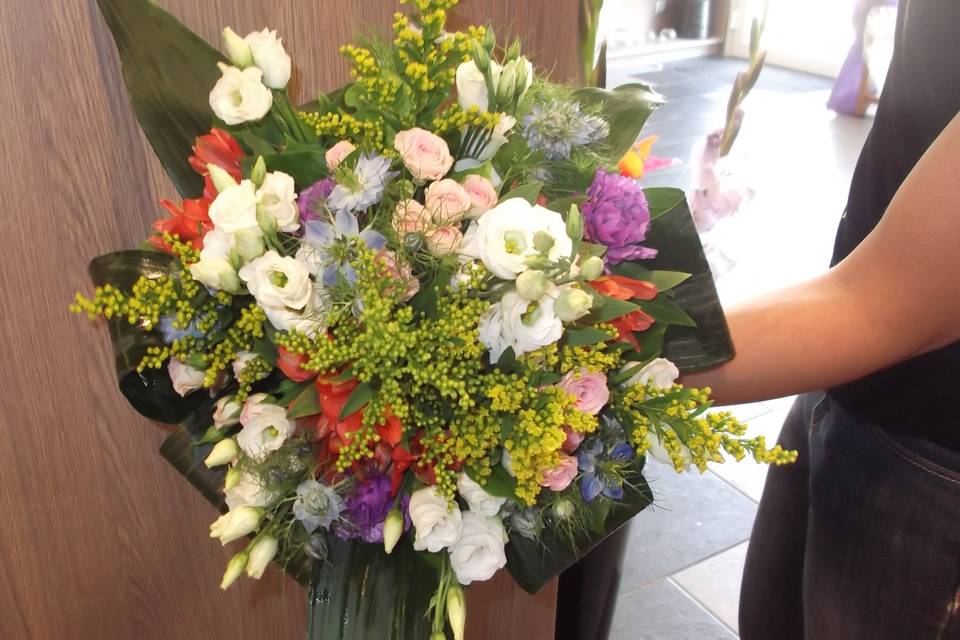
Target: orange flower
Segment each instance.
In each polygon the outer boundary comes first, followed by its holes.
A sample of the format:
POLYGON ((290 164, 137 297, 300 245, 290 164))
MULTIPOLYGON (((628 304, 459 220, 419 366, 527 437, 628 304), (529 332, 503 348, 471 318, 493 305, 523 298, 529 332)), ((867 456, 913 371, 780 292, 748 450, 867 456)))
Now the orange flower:
POLYGON ((302 365, 306 362, 307 356, 293 353, 280 346, 278 352, 277 366, 284 374, 288 378, 296 382, 304 382, 311 379, 318 373, 305 370, 302 365))
POLYGON ((209 217, 208 212, 210 201, 204 198, 184 200, 180 206, 169 200, 161 200, 160 204, 170 213, 171 217, 156 220, 153 224, 154 236, 149 240, 153 246, 162 251, 171 252, 171 248, 163 239, 163 234, 168 233, 178 235, 181 241, 186 242, 198 250, 202 248, 203 237, 209 230, 213 229, 213 224, 209 217))
POLYGON ((616 299, 625 300, 637 299, 644 300, 653 300, 657 294, 657 287, 650 282, 639 280, 617 275, 605 275, 588 283, 600 293, 616 299))
POLYGON ((636 349, 641 347, 634 333, 648 330, 654 324, 655 320, 647 314, 641 310, 637 310, 613 320, 609 322, 619 331, 618 340, 632 344, 636 349))

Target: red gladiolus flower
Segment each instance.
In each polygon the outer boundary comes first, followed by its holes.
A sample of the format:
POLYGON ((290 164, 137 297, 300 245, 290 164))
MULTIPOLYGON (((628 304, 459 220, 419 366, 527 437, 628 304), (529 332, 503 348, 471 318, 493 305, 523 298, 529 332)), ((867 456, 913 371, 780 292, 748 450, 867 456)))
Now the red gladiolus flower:
POLYGON ((657 289, 655 285, 647 281, 638 280, 618 275, 605 275, 588 283, 600 293, 617 299, 624 300, 638 299, 643 300, 653 300, 657 294, 657 289))
POLYGON ((304 382, 311 379, 317 375, 317 373, 305 369, 301 366, 307 361, 307 356, 293 353, 280 346, 277 366, 287 377, 295 382, 304 382))
POLYGON ((390 413, 387 417, 385 423, 376 427, 382 441, 394 447, 400 442, 402 435, 402 424, 398 418, 390 413))
POLYGON ((163 240, 163 234, 168 233, 178 235, 181 241, 189 243, 194 248, 198 250, 202 248, 203 236, 214 227, 209 217, 208 212, 210 201, 204 198, 183 200, 180 206, 169 200, 161 200, 160 204, 170 213, 171 217, 156 220, 153 224, 154 236, 149 240, 153 246, 162 251, 171 252, 172 248, 163 240))
POLYGON ((205 183, 204 196, 212 200, 218 194, 209 177, 208 165, 212 164, 226 171, 239 183, 243 176, 241 161, 245 154, 236 140, 228 132, 214 127, 210 133, 196 138, 193 148, 194 153, 189 159, 192 168, 198 173, 206 177, 205 183))
POLYGON ((655 322, 653 318, 641 310, 637 310, 609 322, 619 331, 618 340, 632 344, 636 349, 641 347, 634 333, 648 330, 655 322))

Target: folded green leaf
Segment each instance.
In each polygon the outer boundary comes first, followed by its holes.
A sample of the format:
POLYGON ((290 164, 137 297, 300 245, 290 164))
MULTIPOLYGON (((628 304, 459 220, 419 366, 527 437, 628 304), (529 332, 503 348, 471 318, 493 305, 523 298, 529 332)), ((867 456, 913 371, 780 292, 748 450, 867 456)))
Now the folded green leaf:
POLYGON ((344 405, 339 416, 339 420, 344 420, 358 411, 366 405, 373 396, 375 390, 369 382, 361 382, 354 389, 344 405))
POLYGON ((592 310, 584 319, 584 321, 593 324, 611 321, 628 314, 639 309, 638 305, 632 302, 621 300, 600 294, 596 294, 595 299, 599 299, 602 303, 599 307, 592 310))
POLYGON ((609 339, 609 335, 603 330, 592 327, 585 327, 581 328, 570 328, 565 331, 564 338, 566 345, 570 347, 585 346, 589 346, 609 339))
POLYGON ((668 187, 656 187, 652 188, 647 188, 643 190, 648 202, 648 206, 650 211, 651 219, 655 219, 661 215, 671 211, 686 200, 686 195, 682 190, 668 187))
POLYGON ((537 199, 544 186, 544 182, 532 181, 518 186, 500 198, 499 202, 503 202, 512 198, 522 198, 526 200, 531 204, 536 204, 537 199))
POLYGON ((312 384, 308 384, 301 392, 292 403, 288 411, 288 417, 292 419, 296 419, 319 414, 321 410, 316 386, 312 384))
POLYGON ((609 90, 592 87, 584 88, 575 92, 574 97, 585 105, 600 105, 601 114, 610 125, 610 132, 604 143, 612 161, 618 161, 631 147, 636 141, 645 122, 652 112, 664 102, 664 97, 652 90, 649 86, 639 83, 628 83, 609 90))
POLYGON ((215 118, 209 105, 209 94, 221 75, 216 63, 226 60, 221 54, 155 3, 148 0, 96 0, 117 45, 124 79, 134 111, 146 136, 165 170, 182 197, 197 197, 202 191, 204 180, 189 167, 188 158, 195 138, 209 131, 215 118))

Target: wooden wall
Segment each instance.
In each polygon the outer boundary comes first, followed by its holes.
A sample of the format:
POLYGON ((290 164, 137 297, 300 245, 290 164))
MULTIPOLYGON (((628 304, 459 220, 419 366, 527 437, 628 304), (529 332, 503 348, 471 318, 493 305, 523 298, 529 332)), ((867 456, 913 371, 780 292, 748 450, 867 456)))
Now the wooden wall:
MULTIPOLYGON (((0 398, 0 639, 55 638, 87 639, 300 638, 304 634, 305 596, 298 586, 274 570, 259 583, 244 581, 224 595, 216 588, 228 553, 206 535, 214 510, 156 454, 165 431, 135 415, 115 389, 106 331, 66 312, 74 291, 90 289, 84 268, 92 256, 138 244, 159 212, 156 200, 175 195, 133 119, 121 81, 114 47, 93 0, 1 0, 0 7, 0 169, 4 205, 0 214, 0 337, 0 398)), ((388 26, 396 4, 391 0, 160 0, 161 4, 212 42, 225 24, 241 32, 268 25, 279 29, 298 69, 293 86, 304 100, 318 89, 330 90, 343 81, 345 69, 335 50, 364 25, 388 26)), ((490 18, 502 36, 510 32, 527 35, 527 52, 562 79, 576 74, 576 0, 467 0, 456 16, 457 22, 490 18)), ((522 595, 507 577, 471 590, 472 640, 539 640, 551 637, 555 586, 532 598, 522 595)))

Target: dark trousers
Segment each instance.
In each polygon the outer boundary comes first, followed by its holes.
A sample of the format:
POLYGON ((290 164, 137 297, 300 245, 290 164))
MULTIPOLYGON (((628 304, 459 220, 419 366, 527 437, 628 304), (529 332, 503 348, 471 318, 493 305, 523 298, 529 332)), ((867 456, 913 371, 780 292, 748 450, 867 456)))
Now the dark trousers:
MULTIPOLYGON (((822 393, 803 395, 793 407, 780 435, 783 446, 800 451, 798 463, 770 469, 748 551, 741 595, 740 630, 743 640, 960 640, 960 454, 921 440, 895 436, 855 418, 822 393)), ((923 403, 922 391, 915 400, 923 403)))

